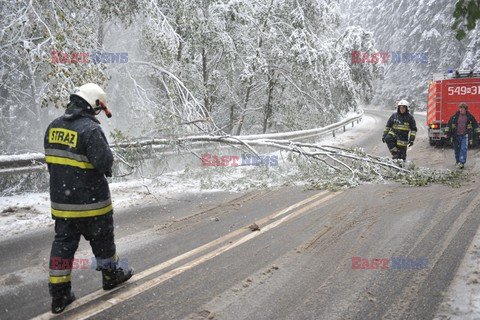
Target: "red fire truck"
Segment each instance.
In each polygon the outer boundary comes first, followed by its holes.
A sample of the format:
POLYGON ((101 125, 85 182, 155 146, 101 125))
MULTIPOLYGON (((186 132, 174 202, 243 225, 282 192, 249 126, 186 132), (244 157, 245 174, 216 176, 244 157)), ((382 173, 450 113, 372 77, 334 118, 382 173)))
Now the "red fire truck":
MULTIPOLYGON (((432 78, 429 82, 427 116, 428 133, 430 145, 434 146, 447 141, 444 129, 447 125, 448 121, 458 110, 458 105, 463 102, 468 104, 468 111, 473 114, 478 121, 480 121, 480 71, 457 71, 449 70, 448 73, 440 74, 434 74, 432 78)), ((478 144, 478 138, 474 137, 475 144, 478 144)))

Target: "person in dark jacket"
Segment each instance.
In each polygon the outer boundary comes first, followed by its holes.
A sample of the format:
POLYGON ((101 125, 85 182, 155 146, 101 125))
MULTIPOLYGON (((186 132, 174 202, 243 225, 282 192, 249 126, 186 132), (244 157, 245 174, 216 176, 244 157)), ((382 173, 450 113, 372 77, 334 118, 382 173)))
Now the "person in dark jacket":
POLYGON ((472 145, 475 137, 480 131, 477 120, 475 118, 468 110, 468 104, 462 103, 458 106, 458 111, 449 119, 447 127, 445 129, 447 136, 452 138, 454 148, 456 164, 457 168, 463 169, 466 162, 468 145, 472 145))
POLYGON ((82 235, 89 241, 96 259, 96 269, 102 271, 103 290, 109 290, 126 281, 133 275, 133 269, 128 267, 120 268, 114 240, 113 209, 107 177, 112 175, 113 156, 99 122, 95 116, 104 110, 107 115, 111 116, 106 106, 106 94, 97 84, 89 83, 78 88, 71 94, 69 103, 64 115, 54 120, 47 128, 44 140, 45 154, 50 176, 51 213, 55 223, 55 238, 52 245, 49 267, 49 290, 52 297, 52 313, 61 313, 68 304, 76 300, 71 290, 71 274, 74 257, 82 235))
POLYGON ((417 129, 415 120, 413 116, 409 114, 409 103, 405 100, 401 100, 397 105, 397 112, 391 115, 387 123, 383 133, 382 142, 386 142, 393 159, 400 159, 404 161, 406 160, 407 152, 407 147, 413 145, 416 135, 417 129))

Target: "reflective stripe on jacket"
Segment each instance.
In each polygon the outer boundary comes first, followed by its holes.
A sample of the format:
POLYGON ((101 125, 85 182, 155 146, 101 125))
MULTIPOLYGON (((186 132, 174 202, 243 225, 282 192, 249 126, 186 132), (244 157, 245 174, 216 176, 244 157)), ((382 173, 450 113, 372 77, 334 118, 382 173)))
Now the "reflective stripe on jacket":
POLYGON ((387 122, 386 126, 384 130, 384 136, 390 134, 397 137, 397 141, 397 145, 406 146, 409 141, 415 141, 417 129, 415 120, 413 116, 408 113, 408 111, 403 114, 397 112, 392 114, 387 122), (401 142, 400 145, 398 142, 401 142))
POLYGON ((113 156, 105 136, 97 119, 88 113, 84 107, 71 102, 64 115, 54 120, 47 129, 44 140, 45 154, 50 176, 50 187, 51 209, 52 216, 58 218, 85 218, 103 215, 113 211, 108 183, 104 174, 111 171, 113 162, 113 156))

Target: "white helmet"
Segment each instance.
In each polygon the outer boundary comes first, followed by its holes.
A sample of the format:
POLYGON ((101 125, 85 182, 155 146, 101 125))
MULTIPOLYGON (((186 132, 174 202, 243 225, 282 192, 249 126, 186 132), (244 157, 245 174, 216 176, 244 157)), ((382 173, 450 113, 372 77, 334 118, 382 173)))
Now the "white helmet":
POLYGON ((397 105, 398 106, 403 106, 407 107, 407 110, 409 106, 409 102, 403 99, 399 101, 397 105))
POLYGON ((97 114, 102 110, 98 108, 97 101, 102 102, 106 107, 106 94, 101 87, 96 84, 92 83, 88 83, 74 89, 72 95, 76 95, 80 97, 84 100, 90 105, 92 109, 96 111, 97 114))

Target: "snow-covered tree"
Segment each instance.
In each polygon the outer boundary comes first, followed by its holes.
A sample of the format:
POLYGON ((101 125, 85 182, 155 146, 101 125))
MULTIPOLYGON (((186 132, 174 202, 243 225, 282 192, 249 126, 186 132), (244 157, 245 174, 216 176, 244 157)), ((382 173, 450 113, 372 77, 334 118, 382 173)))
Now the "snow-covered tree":
POLYGON ((448 0, 425 0, 413 2, 403 0, 395 2, 384 0, 364 0, 360 1, 344 0, 343 5, 344 18, 348 25, 355 26, 361 26, 372 33, 378 50, 390 54, 389 63, 385 64, 385 79, 376 87, 374 102, 381 105, 390 105, 402 98, 419 100, 421 106, 426 107, 428 84, 431 74, 445 72, 449 69, 459 69, 463 66, 474 66, 473 59, 478 56, 478 29, 473 30, 466 40, 461 42, 456 40, 455 33, 451 28, 455 20, 452 15, 456 3, 448 0), (427 53, 428 62, 393 63, 392 52, 413 53, 427 53))
POLYGON ((166 66, 198 97, 209 114, 227 132, 238 135, 242 132, 265 132, 270 124, 276 122, 293 129, 322 125, 339 117, 355 104, 360 92, 350 71, 341 67, 351 58, 337 52, 335 27, 339 25, 338 9, 332 1, 232 1, 205 1, 200 2, 180 1, 159 2, 158 7, 179 37, 179 41, 166 41, 154 28, 145 30, 145 47, 154 64, 166 66), (331 92, 341 87, 342 95, 333 97, 331 92))
POLYGON ((56 0, 52 1, 21 1, 5 3, 0 14, 0 58, 1 140, 0 151, 12 151, 34 147, 40 151, 44 127, 50 118, 48 110, 53 107, 65 107, 73 88, 87 82, 94 82, 104 86, 113 102, 118 126, 122 131, 151 136, 176 136, 201 132, 225 132, 231 134, 267 132, 277 125, 284 129, 298 129, 322 126, 337 119, 355 106, 358 99, 370 99, 373 78, 381 74, 373 66, 350 66, 348 52, 354 49, 359 40, 365 50, 374 47, 366 32, 353 28, 343 35, 337 30, 340 24, 338 1, 322 0, 243 0, 159 1, 145 0, 116 2, 109 0, 101 2, 56 0), (124 66, 99 63, 83 63, 77 53, 103 52, 122 38, 129 37, 126 46, 134 54, 124 66))
POLYGON ((96 11, 91 9, 96 2, 78 1, 16 1, 14 2, 4 2, 0 16, 0 34, 1 38, 0 57, 0 68, 1 80, 0 87, 2 111, 1 121, 2 125, 0 150, 11 150, 15 144, 27 148, 37 145, 43 134, 42 120, 46 114, 41 107, 53 106, 58 107, 65 105, 69 93, 80 83, 91 82, 103 83, 105 77, 102 66, 89 63, 82 63, 83 57, 77 53, 89 52, 97 49, 98 15, 96 11))

